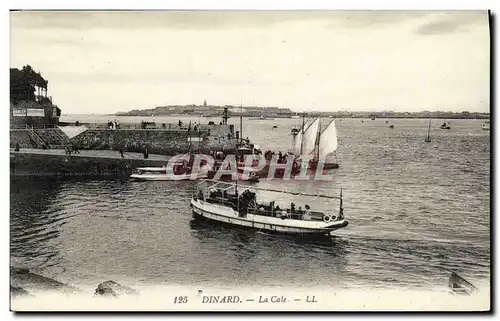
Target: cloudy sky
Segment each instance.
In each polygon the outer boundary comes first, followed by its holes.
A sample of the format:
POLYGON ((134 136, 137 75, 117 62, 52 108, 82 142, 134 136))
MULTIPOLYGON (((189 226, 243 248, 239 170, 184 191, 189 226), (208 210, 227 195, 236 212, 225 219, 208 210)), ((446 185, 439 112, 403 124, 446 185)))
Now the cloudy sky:
POLYGON ((489 85, 490 53, 488 16, 486 11, 452 11, 446 12, 398 11, 232 12, 11 12, 11 67, 20 68, 27 63, 49 80, 49 93, 65 113, 108 113, 173 104, 202 104, 205 98, 209 104, 234 104, 287 107, 297 111, 373 110, 418 111, 422 110, 489 111, 489 85))

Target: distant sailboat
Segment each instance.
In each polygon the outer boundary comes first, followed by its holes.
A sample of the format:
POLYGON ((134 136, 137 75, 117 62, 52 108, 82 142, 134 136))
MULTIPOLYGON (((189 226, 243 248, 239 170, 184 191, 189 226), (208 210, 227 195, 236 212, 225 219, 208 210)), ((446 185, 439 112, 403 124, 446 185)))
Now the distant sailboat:
POLYGON ((393 129, 394 127, 394 125, 389 123, 389 118, 387 117, 385 121, 385 123, 389 125, 389 128, 393 129))
POLYGON ((429 119, 428 134, 426 140, 425 138, 425 142, 431 142, 430 134, 431 124, 431 119, 429 119))
POLYGON ((449 121, 447 124, 446 120, 441 126, 440 128, 443 129, 451 129, 449 121))

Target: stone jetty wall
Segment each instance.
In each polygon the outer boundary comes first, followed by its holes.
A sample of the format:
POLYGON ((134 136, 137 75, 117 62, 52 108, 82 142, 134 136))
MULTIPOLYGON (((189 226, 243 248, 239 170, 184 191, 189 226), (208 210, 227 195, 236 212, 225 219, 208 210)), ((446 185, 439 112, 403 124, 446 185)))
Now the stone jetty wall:
POLYGON ((11 153, 10 164, 10 172, 11 176, 99 176, 129 176, 136 167, 147 167, 151 166, 155 167, 167 165, 167 161, 135 158, 128 158, 122 159, 118 158, 97 157, 75 156, 66 156, 63 154, 56 154, 52 155, 31 153, 11 153))
POLYGON ((134 152, 142 152, 146 146, 150 153, 170 155, 185 153, 191 150, 195 152, 199 150, 206 153, 211 150, 219 150, 230 151, 236 149, 236 141, 232 136, 224 135, 217 139, 205 132, 170 131, 166 130, 126 130, 128 129, 108 130, 90 129, 71 139, 71 143, 83 149, 110 150, 118 150, 122 147, 125 151, 134 152))
MULTIPOLYGON (((231 152, 235 150, 237 141, 233 132, 229 130, 229 126, 214 126, 211 128, 205 128, 201 131, 188 131, 153 129, 88 129, 75 137, 68 139, 65 135, 59 128, 47 129, 35 129, 34 131, 47 145, 56 146, 64 145, 69 143, 76 146, 80 149, 101 150, 118 150, 122 147, 125 151, 134 152, 142 152, 146 146, 150 153, 168 155, 173 155, 190 151, 206 153, 213 150, 231 152)), ((36 147, 30 137, 28 130, 24 129, 11 129, 10 134, 10 144, 12 148, 17 143, 23 148, 36 147)))

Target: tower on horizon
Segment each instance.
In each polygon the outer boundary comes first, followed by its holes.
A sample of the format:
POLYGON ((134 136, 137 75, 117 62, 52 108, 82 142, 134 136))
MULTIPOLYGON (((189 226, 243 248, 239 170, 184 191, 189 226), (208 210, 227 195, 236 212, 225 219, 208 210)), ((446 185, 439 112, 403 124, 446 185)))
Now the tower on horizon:
POLYGON ((207 106, 207 102, 205 98, 204 102, 203 106, 204 105, 205 108, 207 106))

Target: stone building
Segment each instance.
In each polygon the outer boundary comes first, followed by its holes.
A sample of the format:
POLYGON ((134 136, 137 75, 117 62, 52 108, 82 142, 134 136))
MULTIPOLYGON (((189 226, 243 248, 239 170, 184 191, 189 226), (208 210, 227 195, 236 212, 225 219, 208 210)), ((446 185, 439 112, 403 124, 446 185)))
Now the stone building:
POLYGON ((52 103, 52 99, 48 94, 48 81, 44 79, 41 75, 33 70, 31 66, 27 65, 21 69, 13 68, 10 69, 10 124, 11 128, 24 128, 27 126, 35 128, 49 128, 54 127, 58 124, 61 111, 57 106, 52 103))

